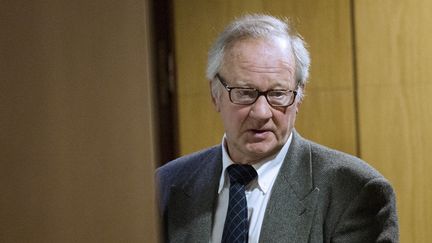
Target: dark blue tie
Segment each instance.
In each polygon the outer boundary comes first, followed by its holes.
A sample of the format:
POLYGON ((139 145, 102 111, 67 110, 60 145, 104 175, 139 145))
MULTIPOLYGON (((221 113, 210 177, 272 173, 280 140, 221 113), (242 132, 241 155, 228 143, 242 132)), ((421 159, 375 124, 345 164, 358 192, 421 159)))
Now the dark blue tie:
POLYGON ((245 165, 233 164, 228 167, 227 170, 230 180, 229 202, 222 238, 222 243, 248 243, 248 228, 249 230, 248 215, 247 204, 245 192, 245 186, 249 184, 257 175, 257 173, 253 167, 249 165, 245 165))

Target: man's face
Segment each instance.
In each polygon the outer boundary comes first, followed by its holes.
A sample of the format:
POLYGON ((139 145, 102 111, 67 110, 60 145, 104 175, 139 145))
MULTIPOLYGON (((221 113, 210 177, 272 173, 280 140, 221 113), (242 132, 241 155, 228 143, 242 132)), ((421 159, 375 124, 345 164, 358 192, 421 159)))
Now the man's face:
MULTIPOLYGON (((261 96, 252 105, 239 105, 231 103, 228 92, 222 88, 220 97, 212 97, 216 108, 221 115, 225 129, 228 152, 232 160, 237 163, 247 164, 253 164, 264 158, 274 155, 280 150, 287 140, 293 128, 299 104, 297 100, 290 107, 273 107, 269 105, 265 97, 261 96)), ((236 42, 227 50, 224 59, 224 64, 219 74, 226 80, 228 86, 235 87, 249 87, 264 91, 275 89, 285 89, 296 90, 296 84, 294 78, 295 63, 289 43, 283 39, 277 38, 272 40, 258 39, 247 39, 236 42)))

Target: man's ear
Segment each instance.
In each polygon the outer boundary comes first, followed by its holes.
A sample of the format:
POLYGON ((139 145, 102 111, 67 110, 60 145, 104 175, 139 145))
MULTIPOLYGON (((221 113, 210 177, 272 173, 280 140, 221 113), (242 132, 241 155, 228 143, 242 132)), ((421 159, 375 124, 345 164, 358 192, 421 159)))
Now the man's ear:
POLYGON ((296 107, 296 113, 300 112, 299 111, 300 106, 302 103, 302 99, 301 99, 297 101, 296 105, 295 109, 296 107))
POLYGON ((211 96, 212 102, 214 106, 216 111, 219 112, 220 112, 220 96, 218 94, 214 94, 212 91, 212 84, 210 81, 209 83, 211 96))
POLYGON ((304 87, 299 88, 301 89, 301 98, 298 98, 297 102, 296 100, 296 105, 295 110, 296 108, 296 113, 300 112, 299 111, 299 109, 302 103, 304 97, 303 93, 304 95, 304 87))
POLYGON ((216 111, 219 112, 220 112, 220 99, 219 97, 215 97, 212 93, 212 102, 214 105, 216 111))

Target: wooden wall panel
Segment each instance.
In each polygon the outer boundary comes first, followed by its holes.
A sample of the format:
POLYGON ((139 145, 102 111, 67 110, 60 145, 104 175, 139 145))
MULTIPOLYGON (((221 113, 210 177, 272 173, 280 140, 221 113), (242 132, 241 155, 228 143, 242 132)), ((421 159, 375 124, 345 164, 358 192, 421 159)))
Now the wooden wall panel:
POLYGON ((246 13, 263 12, 283 17, 289 16, 310 45, 310 49, 312 57, 312 66, 310 84, 307 88, 307 96, 301 108, 297 122, 297 128, 304 136, 327 145, 353 154, 357 153, 354 107, 350 12, 349 1, 316 1, 310 0, 304 1, 286 0, 270 1, 217 1, 179 0, 174 2, 175 36, 179 116, 179 136, 181 154, 185 154, 220 142, 223 133, 223 129, 218 115, 214 110, 211 103, 208 83, 205 79, 205 72, 207 52, 216 35, 236 16, 246 13))
POLYGON ((217 136, 222 133, 222 128, 218 117, 214 111, 209 93, 209 86, 205 78, 205 67, 208 47, 215 30, 220 24, 222 16, 222 7, 215 2, 195 0, 179 0, 174 2, 174 19, 176 68, 177 76, 178 117, 179 123, 179 150, 182 155, 210 145, 217 141, 217 136), (207 11, 196 11, 197 9, 207 11))
POLYGON ((432 74, 432 34, 431 30, 432 24, 432 2, 424 0, 398 1, 382 1, 367 0, 355 2, 356 16, 355 21, 357 39, 359 96, 360 144, 363 158, 369 161, 393 182, 397 193, 401 232, 401 242, 429 242, 432 237, 432 233, 430 225, 432 216, 432 192, 430 188, 432 181, 430 174, 432 170, 429 153, 432 148, 432 84, 431 80, 432 74))

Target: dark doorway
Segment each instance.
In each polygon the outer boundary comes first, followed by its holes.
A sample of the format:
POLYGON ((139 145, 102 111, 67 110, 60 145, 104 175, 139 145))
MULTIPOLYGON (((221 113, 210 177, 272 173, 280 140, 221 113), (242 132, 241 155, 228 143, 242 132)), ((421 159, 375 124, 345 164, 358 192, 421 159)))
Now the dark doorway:
POLYGON ((174 53, 173 12, 173 7, 172 0, 153 0, 152 5, 153 39, 155 67, 155 82, 156 105, 157 117, 156 124, 158 144, 158 157, 161 165, 166 162, 175 158, 178 156, 178 127, 176 93, 176 75, 174 62, 175 58, 174 53))

